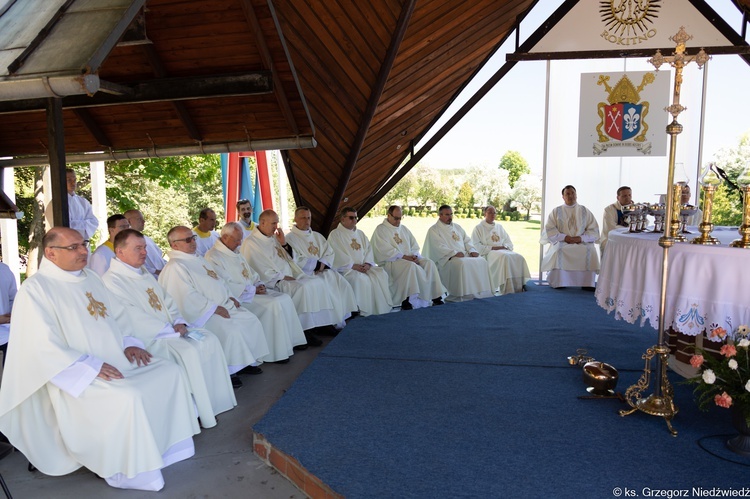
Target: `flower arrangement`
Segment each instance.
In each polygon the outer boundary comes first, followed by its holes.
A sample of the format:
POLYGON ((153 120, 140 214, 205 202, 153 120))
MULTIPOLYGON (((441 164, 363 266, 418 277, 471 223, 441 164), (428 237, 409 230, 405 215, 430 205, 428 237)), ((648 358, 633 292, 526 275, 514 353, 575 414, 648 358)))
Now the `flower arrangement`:
POLYGON ((750 426, 750 340, 748 336, 750 329, 747 325, 741 325, 731 335, 722 327, 709 328, 708 338, 721 339, 724 343, 721 348, 719 357, 708 355, 702 349, 696 349, 696 353, 690 358, 690 364, 700 370, 697 376, 686 381, 686 383, 696 385, 694 390, 700 408, 706 411, 711 402, 720 407, 725 408, 736 407, 750 426))

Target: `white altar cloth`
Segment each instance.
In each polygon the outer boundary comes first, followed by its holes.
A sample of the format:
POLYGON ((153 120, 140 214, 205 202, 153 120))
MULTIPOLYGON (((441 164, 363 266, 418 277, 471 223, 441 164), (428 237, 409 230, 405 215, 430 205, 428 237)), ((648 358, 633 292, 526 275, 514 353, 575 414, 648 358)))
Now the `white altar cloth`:
MULTIPOLYGON (((669 249, 665 329, 670 327, 686 335, 695 336, 705 330, 709 331, 720 326, 731 332, 741 324, 750 324, 750 250, 728 247, 730 242, 740 237, 735 227, 716 227, 712 235, 721 241, 722 245, 708 246, 677 242, 669 249)), ((599 306, 614 314, 616 319, 634 323, 639 319, 641 327, 648 321, 654 329, 658 329, 663 247, 658 245, 659 233, 628 233, 627 227, 610 231, 606 254, 603 260, 595 294, 599 306)), ((696 227, 689 227, 688 241, 700 234, 696 227)))

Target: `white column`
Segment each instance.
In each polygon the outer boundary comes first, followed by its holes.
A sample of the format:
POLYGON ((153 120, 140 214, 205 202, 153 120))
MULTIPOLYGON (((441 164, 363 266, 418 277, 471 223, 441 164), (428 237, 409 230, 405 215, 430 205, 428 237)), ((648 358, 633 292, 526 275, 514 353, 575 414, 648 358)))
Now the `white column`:
POLYGON ((106 222, 107 214, 104 161, 90 163, 91 185, 92 210, 99 223, 99 235, 98 244, 105 240, 108 236, 108 231, 106 222))
MULTIPOLYGON (((20 262, 18 254, 18 235, 17 220, 4 218, 0 220, 0 233, 2 237, 2 248, 3 262, 9 266, 15 277, 17 286, 20 286, 20 262)), ((2 168, 4 192, 13 203, 16 202, 14 180, 14 169, 9 167, 2 168)), ((24 216, 31 216, 29 213, 24 216)))
POLYGON ((282 157, 280 151, 275 151, 276 164, 278 171, 278 178, 279 208, 280 226, 284 228, 285 232, 289 230, 291 226, 289 218, 289 214, 287 198, 287 187, 288 185, 287 176, 282 157))

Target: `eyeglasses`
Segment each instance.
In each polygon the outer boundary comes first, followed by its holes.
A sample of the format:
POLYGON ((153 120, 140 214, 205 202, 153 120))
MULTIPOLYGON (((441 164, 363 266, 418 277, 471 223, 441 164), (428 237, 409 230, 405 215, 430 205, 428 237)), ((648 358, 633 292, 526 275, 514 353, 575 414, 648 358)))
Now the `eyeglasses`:
POLYGON ((78 243, 67 246, 49 246, 49 248, 66 250, 71 251, 76 251, 80 249, 81 248, 88 248, 89 246, 90 241, 88 240, 83 240, 82 243, 78 243))
POLYGON ((360 218, 357 216, 346 216, 342 217, 344 218, 352 220, 357 220, 360 218))
POLYGON ((178 242, 183 241, 186 243, 190 243, 196 240, 197 236, 196 235, 192 235, 192 236, 186 238, 180 239, 176 239, 172 241, 174 242, 178 242))

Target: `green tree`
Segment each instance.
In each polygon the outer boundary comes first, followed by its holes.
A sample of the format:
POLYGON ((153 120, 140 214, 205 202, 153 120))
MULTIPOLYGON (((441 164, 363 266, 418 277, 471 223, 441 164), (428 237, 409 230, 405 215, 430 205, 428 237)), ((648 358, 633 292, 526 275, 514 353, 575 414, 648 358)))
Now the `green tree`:
POLYGON ((465 181, 460 187, 456 199, 455 204, 455 208, 463 210, 466 209, 473 208, 474 202, 473 187, 469 181, 465 181))
POLYGON ((525 220, 529 220, 531 209, 535 207, 541 203, 542 196, 541 183, 541 179, 535 175, 529 174, 524 174, 518 181, 513 191, 513 205, 518 207, 526 211, 525 220))
MULTIPOLYGON (((714 196, 712 222, 717 225, 737 226, 742 223, 742 196, 740 192, 724 182, 717 190, 714 196)), ((728 178, 735 183, 742 170, 750 164, 750 131, 741 136, 738 145, 732 148, 719 150, 715 158, 715 163, 726 172, 728 178)))
POLYGON ((511 188, 513 188, 520 177, 525 174, 531 173, 528 163, 521 155, 518 151, 508 151, 501 159, 499 166, 500 169, 508 170, 508 181, 511 188))

